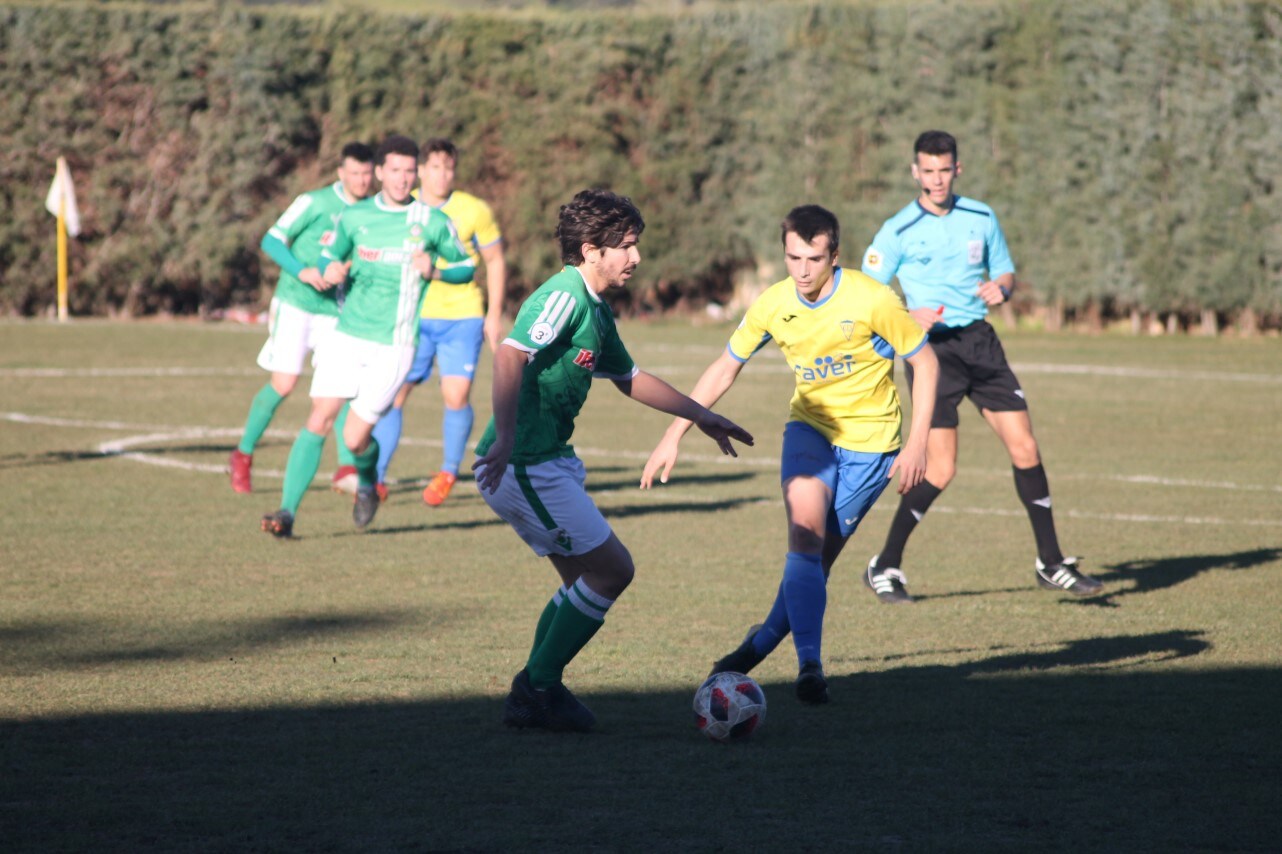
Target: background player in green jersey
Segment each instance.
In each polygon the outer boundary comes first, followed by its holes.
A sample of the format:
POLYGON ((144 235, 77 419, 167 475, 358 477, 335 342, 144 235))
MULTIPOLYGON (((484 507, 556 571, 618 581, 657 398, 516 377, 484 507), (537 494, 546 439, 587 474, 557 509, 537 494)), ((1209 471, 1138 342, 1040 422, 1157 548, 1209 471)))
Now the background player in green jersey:
MULTIPOLYGON (((864 580, 881 601, 891 604, 912 602, 901 567, 907 538, 957 472, 959 405, 968 396, 1003 444, 1011 460, 1016 491, 1033 527, 1038 554, 1034 567, 1038 586, 1085 597, 1100 592, 1102 583, 1079 571, 1077 557, 1065 557, 1061 551, 1052 514, 1049 486, 1023 392, 993 327, 985 320, 989 308, 1007 301, 1015 284, 1015 269, 995 212, 982 202, 953 193, 954 180, 962 174, 955 137, 943 131, 927 131, 916 139, 911 171, 921 191, 915 200, 886 221, 863 256, 863 272, 888 285, 896 275, 914 319, 927 332, 941 364, 936 403, 928 441, 928 467, 925 479, 901 499, 882 550, 869 561, 864 580)), ((915 381, 911 363, 906 373, 910 385, 915 381)))
MULTIPOLYGON (((262 239, 261 247, 282 269, 269 310, 269 337, 258 357, 259 366, 272 373, 268 383, 254 396, 238 448, 230 454, 229 465, 232 488, 237 492, 250 493, 252 457, 257 443, 269 426, 279 405, 294 389, 307 355, 315 350, 320 339, 334 330, 339 312, 339 291, 325 282, 319 265, 322 248, 332 241, 337 220, 345 208, 371 195, 374 153, 365 143, 351 142, 342 149, 337 183, 298 196, 262 239)), ((344 455, 340 450, 340 467, 344 455)))
MULTIPOLYGON (((752 670, 791 632, 800 669, 794 690, 801 701, 814 704, 828 702, 827 682, 822 666, 821 645, 828 573, 845 544, 895 474, 902 494, 920 482, 927 467, 926 442, 933 405, 937 361, 923 334, 894 293, 866 275, 838 266, 839 222, 831 212, 814 204, 792 209, 781 223, 781 234, 789 277, 767 289, 751 306, 720 357, 707 368, 690 395, 704 405, 713 405, 733 384, 748 359, 773 339, 779 346, 796 378, 781 454, 781 482, 788 524, 787 552, 776 598, 763 624, 752 628, 740 647, 714 664, 713 672, 752 670), (896 350, 919 372, 913 395, 912 429, 906 443, 901 442, 901 408, 892 373, 896 350)), ((657 472, 665 483, 690 422, 678 419, 667 431, 643 469, 641 488, 649 488, 657 472)))
POLYGON ((515 676, 502 716, 508 726, 580 731, 592 730, 596 718, 562 683, 563 670, 599 629, 609 609, 635 574, 632 558, 583 488, 586 474, 569 441, 594 376, 610 379, 622 393, 647 406, 693 421, 727 453, 735 456, 731 438, 751 445, 752 437, 737 425, 689 399, 658 378, 638 369, 620 340, 610 308, 600 298, 606 289, 624 287, 641 260, 636 244, 645 223, 632 201, 605 190, 585 190, 561 208, 556 233, 565 267, 536 290, 520 308, 512 331, 495 353, 492 418, 481 440, 473 467, 482 497, 538 555, 549 557, 562 582, 538 620, 533 646, 525 667, 515 676))
POLYGON ((322 251, 326 283, 336 287, 351 279, 336 329, 319 344, 311 389, 312 407, 306 425, 295 441, 288 459, 280 509, 262 518, 262 529, 280 537, 290 537, 299 503, 316 474, 325 438, 344 404, 351 401, 341 439, 354 455, 359 481, 353 517, 358 528, 370 524, 377 509, 376 477, 377 443, 370 440, 373 426, 389 408, 410 367, 417 342, 417 317, 422 295, 438 255, 451 262, 459 275, 470 275, 469 258, 446 215, 412 199, 411 193, 416 176, 418 146, 407 137, 391 136, 377 149, 374 172, 383 188, 377 195, 350 207, 341 215, 332 243, 322 251))
POLYGON ((441 280, 438 273, 424 298, 419 325, 419 344, 413 367, 392 408, 377 424, 373 435, 379 443, 378 488, 381 496, 386 496, 385 476, 403 431, 403 407, 414 387, 428 379, 435 363, 444 405, 442 424, 443 466, 422 492, 424 503, 438 507, 448 496, 456 480, 474 422, 470 392, 483 341, 489 343, 492 352, 501 339, 506 281, 506 268, 501 233, 489 205, 477 197, 454 188, 458 150, 448 139, 434 138, 423 143, 417 198, 449 216, 474 261, 483 260, 485 273, 485 298, 475 279, 455 285, 441 280))

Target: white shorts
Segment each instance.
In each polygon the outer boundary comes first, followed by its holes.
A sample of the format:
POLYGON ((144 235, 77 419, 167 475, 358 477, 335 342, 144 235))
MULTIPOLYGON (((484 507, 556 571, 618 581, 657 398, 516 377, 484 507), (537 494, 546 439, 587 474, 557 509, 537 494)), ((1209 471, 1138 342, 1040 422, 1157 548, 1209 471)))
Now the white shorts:
POLYGON ((315 353, 323 339, 334 332, 338 318, 334 316, 315 314, 272 298, 269 311, 269 336, 258 356, 257 364, 268 372, 301 375, 307 355, 315 353))
POLYGON ((584 554, 603 544, 611 535, 611 528, 584 489, 586 472, 580 459, 570 457, 526 466, 508 465, 505 475, 494 494, 480 490, 484 500, 527 544, 538 556, 559 555, 567 556, 584 554))
POLYGON ((381 344, 336 331, 322 341, 315 355, 315 371, 310 392, 311 398, 338 398, 350 400, 350 410, 368 424, 374 424, 389 410, 412 365, 416 347, 381 344))

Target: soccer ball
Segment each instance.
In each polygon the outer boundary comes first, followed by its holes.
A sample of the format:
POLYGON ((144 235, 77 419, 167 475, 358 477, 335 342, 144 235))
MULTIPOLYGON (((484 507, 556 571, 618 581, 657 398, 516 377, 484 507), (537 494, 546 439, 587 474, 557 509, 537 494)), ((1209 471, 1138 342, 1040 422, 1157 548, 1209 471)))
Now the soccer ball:
POLYGON ((766 700, 762 688, 750 677, 744 674, 729 671, 712 674, 696 692, 693 705, 696 727, 714 741, 724 742, 742 740, 761 727, 766 717, 766 700))

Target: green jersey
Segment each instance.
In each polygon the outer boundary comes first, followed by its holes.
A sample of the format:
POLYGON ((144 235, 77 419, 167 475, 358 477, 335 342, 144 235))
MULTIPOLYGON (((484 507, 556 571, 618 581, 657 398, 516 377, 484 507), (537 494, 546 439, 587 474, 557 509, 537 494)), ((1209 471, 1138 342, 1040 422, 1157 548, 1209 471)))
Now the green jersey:
POLYGON ((420 250, 452 263, 471 261, 449 218, 438 210, 418 201, 402 206, 391 205, 380 193, 347 208, 339 220, 332 245, 325 248, 321 256, 326 260, 351 261, 346 299, 336 329, 354 337, 391 345, 416 346, 419 334, 419 309, 428 283, 411 264, 413 251, 420 250))
POLYGON ((320 266, 322 249, 333 241, 336 224, 342 212, 349 206, 341 182, 336 182, 329 186, 302 194, 296 198, 268 232, 268 237, 280 241, 301 265, 295 270, 282 269, 276 288, 275 296, 282 301, 314 314, 334 316, 339 314, 339 288, 332 288, 322 292, 299 280, 295 274, 305 268, 320 266))
MULTIPOLYGON (((638 372, 618 334, 611 310, 586 284, 577 268, 566 267, 533 292, 519 310, 513 330, 503 343, 528 353, 529 360, 524 370, 517 410, 516 433, 511 464, 529 465, 563 457, 574 457, 574 450, 568 443, 574 429, 574 422, 587 397, 594 376, 616 380, 628 380, 638 372)), ((478 456, 486 454, 495 439, 495 425, 492 417, 477 447, 478 456)))

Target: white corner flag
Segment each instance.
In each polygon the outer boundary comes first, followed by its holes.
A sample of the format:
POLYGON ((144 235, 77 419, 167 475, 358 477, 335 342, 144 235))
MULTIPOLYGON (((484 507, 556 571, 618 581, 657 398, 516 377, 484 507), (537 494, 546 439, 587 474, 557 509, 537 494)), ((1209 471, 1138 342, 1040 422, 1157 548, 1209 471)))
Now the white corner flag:
POLYGON ((81 231, 80 218, 71 176, 64 157, 58 157, 55 175, 46 199, 46 207, 51 214, 65 218, 67 232, 72 236, 78 236, 81 231))
POLYGON ((80 219, 70 172, 64 158, 60 156, 57 160, 55 175, 46 199, 46 208, 57 217, 57 311, 59 321, 66 321, 69 315, 68 310, 67 253, 66 235, 77 236, 81 233, 80 219))

